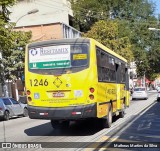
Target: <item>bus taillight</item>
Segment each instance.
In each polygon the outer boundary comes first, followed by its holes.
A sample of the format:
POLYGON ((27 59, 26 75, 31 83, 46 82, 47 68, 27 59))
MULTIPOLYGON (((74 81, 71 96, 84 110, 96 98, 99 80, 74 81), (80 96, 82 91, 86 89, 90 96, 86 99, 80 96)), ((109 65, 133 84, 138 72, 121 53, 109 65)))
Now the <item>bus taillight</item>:
POLYGON ((32 98, 30 97, 28 97, 28 101, 32 101, 32 98))
POLYGON ((94 88, 90 88, 90 92, 93 93, 95 91, 94 88))
POLYGON ((92 95, 89 95, 89 97, 92 101, 94 99, 94 95, 90 94, 92 95))
POLYGON ((27 95, 30 95, 31 93, 28 89, 27 91, 27 95))
POLYGON ((78 115, 82 113, 80 112, 73 112, 70 114, 74 115, 78 115))

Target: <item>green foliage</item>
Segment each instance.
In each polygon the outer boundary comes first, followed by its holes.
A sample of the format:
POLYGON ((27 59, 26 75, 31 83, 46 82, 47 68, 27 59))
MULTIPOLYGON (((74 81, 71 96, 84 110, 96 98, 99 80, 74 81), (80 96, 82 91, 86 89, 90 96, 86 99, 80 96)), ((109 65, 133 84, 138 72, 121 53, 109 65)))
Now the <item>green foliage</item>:
POLYGON ((154 5, 150 2, 146 0, 100 0, 79 0, 81 1, 75 0, 70 0, 73 11, 74 16, 75 20, 75 27, 79 26, 80 31, 85 32, 87 32, 93 24, 99 20, 118 19, 122 20, 123 19, 131 21, 131 22, 135 20, 139 21, 140 20, 145 20, 150 17, 151 17, 154 11, 154 5))
POLYGON ((94 23, 98 20, 97 16, 101 17, 100 13, 101 9, 101 4, 96 2, 98 1, 96 0, 79 0, 81 1, 70 0, 72 6, 75 22, 75 26, 81 31, 86 31, 90 29, 90 26, 94 25, 92 24, 94 23), (100 9, 97 9, 98 8, 100 9), (97 11, 98 10, 100 11, 97 11))
POLYGON ((9 20, 9 16, 11 12, 8 10, 8 8, 14 5, 16 1, 17 0, 0 0, 0 7, 2 7, 2 11, 0 11, 0 20, 2 20, 6 22, 10 21, 9 20))
POLYGON ((132 45, 132 50, 134 54, 137 67, 137 72, 139 76, 143 76, 145 74, 148 79, 149 77, 149 79, 159 72, 160 72, 158 65, 159 63, 160 58, 159 54, 160 48, 158 43, 160 36, 156 38, 154 32, 147 29, 150 27, 153 27, 155 22, 155 20, 154 18, 144 22, 138 22, 131 25, 131 30, 132 34, 130 36, 131 41, 132 45))
MULTIPOLYGON (((148 72, 147 72, 149 77, 151 78, 160 73, 160 42, 159 44, 160 38, 160 31, 150 31, 150 36, 149 38, 153 40, 151 42, 150 40, 150 45, 148 53, 147 52, 148 57, 149 67, 148 72)), ((160 25, 158 26, 156 27, 160 29, 160 25)))
POLYGON ((31 36, 31 32, 20 32, 13 31, 15 24, 10 24, 8 23, 9 19, 9 15, 10 13, 7 8, 11 6, 15 3, 15 0, 2 0, 4 1, 0 1, 0 6, 2 6, 2 10, 0 13, 0 51, 2 54, 2 59, 0 59, 0 74, 1 74, 0 78, 0 82, 4 83, 5 80, 14 80, 20 77, 20 78, 24 71, 23 72, 24 66, 24 58, 25 46, 30 40, 31 36))
POLYGON ((18 31, 20 32, 12 31, 13 32, 9 31, 12 29, 6 29, 5 31, 6 37, 4 40, 3 47, 1 47, 2 53, 3 58, 1 62, 3 64, 3 68, 1 68, 5 74, 5 78, 10 80, 14 80, 18 78, 18 77, 21 78, 21 77, 24 72, 24 61, 25 49, 26 43, 28 43, 31 37, 31 32, 24 32, 18 31))
POLYGON ((129 40, 128 37, 123 37, 119 38, 118 33, 118 23, 115 21, 104 21, 102 20, 97 22, 92 26, 91 30, 84 34, 85 37, 89 37, 95 39, 101 43, 117 53, 122 56, 130 62, 132 59, 133 61, 133 55, 131 49, 131 45, 129 40))

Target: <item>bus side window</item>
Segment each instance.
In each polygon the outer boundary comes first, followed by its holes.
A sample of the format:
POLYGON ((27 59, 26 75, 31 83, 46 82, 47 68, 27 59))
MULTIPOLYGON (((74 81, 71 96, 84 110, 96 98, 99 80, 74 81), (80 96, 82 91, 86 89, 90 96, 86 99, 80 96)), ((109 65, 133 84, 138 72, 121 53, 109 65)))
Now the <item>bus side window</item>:
POLYGON ((114 81, 115 83, 116 79, 116 71, 115 73, 116 69, 115 59, 113 57, 109 57, 109 61, 110 75, 110 81, 114 81))
POLYGON ((109 63, 109 55, 105 52, 101 52, 101 56, 102 64, 101 63, 102 71, 103 76, 102 74, 103 79, 101 80, 106 81, 110 81, 110 76, 109 63))
POLYGON ((96 52, 97 60, 97 66, 99 66, 100 68, 101 64, 101 54, 100 49, 96 48, 96 52))
POLYGON ((111 82, 109 81, 115 82, 116 80, 116 67, 115 60, 112 56, 108 56, 110 55, 99 48, 97 46, 96 48, 97 63, 98 73, 98 81, 106 81, 111 82))
POLYGON ((97 70, 98 74, 97 72, 98 76, 98 81, 102 81, 103 78, 102 71, 101 63, 102 65, 101 60, 101 50, 97 47, 96 46, 96 50, 97 64, 97 70))
POLYGON ((102 81, 102 76, 103 78, 102 73, 102 68, 101 67, 97 67, 98 69, 98 81, 102 81))
POLYGON ((121 75, 121 83, 125 83, 125 66, 123 62, 121 65, 121 73, 120 71, 121 75))

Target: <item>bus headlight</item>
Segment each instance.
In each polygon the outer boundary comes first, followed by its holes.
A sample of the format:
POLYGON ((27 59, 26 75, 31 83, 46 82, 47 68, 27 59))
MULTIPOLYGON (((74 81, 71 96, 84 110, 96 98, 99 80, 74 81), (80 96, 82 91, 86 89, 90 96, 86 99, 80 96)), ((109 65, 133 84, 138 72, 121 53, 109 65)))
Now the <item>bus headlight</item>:
POLYGON ((90 88, 90 92, 92 93, 96 90, 94 88, 90 88))

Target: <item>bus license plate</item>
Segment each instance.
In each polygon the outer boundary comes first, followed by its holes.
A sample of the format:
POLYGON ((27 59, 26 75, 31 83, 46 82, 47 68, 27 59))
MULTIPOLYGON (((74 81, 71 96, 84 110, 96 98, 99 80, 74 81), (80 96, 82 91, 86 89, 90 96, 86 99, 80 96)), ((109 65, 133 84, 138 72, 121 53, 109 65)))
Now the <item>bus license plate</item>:
POLYGON ((64 97, 66 95, 64 93, 60 92, 55 92, 57 93, 53 93, 53 97, 64 97))

